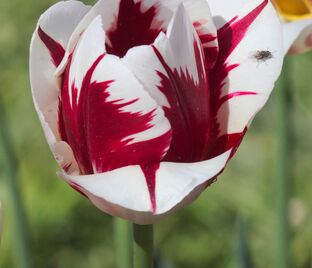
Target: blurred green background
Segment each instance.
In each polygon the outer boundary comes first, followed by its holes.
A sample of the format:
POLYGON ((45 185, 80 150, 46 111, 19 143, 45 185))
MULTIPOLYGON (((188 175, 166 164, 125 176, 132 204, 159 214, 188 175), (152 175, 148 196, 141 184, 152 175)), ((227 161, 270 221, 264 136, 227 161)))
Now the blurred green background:
MULTIPOLYGON (((29 222, 30 246, 35 268, 104 268, 115 267, 113 228, 112 218, 96 209, 91 203, 70 188, 55 175, 58 168, 47 145, 32 103, 28 75, 28 53, 30 38, 40 14, 56 1, 48 0, 0 0, 0 94, 6 111, 8 124, 6 127, 14 144, 14 149, 19 163, 18 176, 20 189, 29 222)), ((276 232, 277 228, 276 195, 278 191, 275 181, 275 169, 277 162, 277 107, 278 95, 275 91, 265 108, 257 117, 242 144, 238 152, 218 181, 205 191, 195 203, 155 225, 157 248, 160 255, 169 261, 166 267, 227 268, 240 267, 238 253, 243 250, 241 238, 245 236, 252 263, 248 267, 272 267, 277 253, 276 232)), ((312 201, 312 74, 312 53, 292 58, 292 116, 287 123, 291 124, 292 134, 291 165, 293 169, 291 183, 289 187, 291 197, 288 205, 291 230, 291 254, 294 268, 312 268, 312 217, 311 213, 312 201)), ((15 252, 12 206, 3 166, 6 155, 2 154, 0 158, 0 198, 3 206, 4 230, 0 250, 0 267, 5 268, 18 267, 15 252)))

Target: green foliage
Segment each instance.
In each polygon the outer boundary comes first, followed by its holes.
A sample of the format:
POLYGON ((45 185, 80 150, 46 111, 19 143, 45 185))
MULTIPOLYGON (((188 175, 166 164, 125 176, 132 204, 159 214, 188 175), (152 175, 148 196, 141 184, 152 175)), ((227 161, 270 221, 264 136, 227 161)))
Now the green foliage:
MULTIPOLYGON (((15 0, 7 1, 1 0, 0 6, 0 94, 5 103, 11 136, 20 165, 18 172, 21 191, 29 221, 32 242, 30 246, 34 258, 35 268, 63 268, 74 267, 109 268, 114 267, 114 246, 112 218, 99 211, 83 198, 54 175, 58 168, 47 145, 32 103, 28 75, 28 50, 32 32, 41 13, 55 1, 49 0, 15 0)), ((238 214, 248 218, 248 243, 255 267, 268 268, 273 266, 276 250, 274 241, 276 224, 275 203, 274 170, 276 162, 276 138, 275 131, 277 118, 275 117, 276 93, 274 93, 269 103, 253 124, 237 154, 217 182, 210 187, 190 206, 156 225, 156 242, 162 257, 180 268, 199 267, 229 268, 236 267, 235 244, 235 223, 238 214)), ((312 242, 312 217, 311 212, 312 196, 311 163, 312 141, 312 79, 311 72, 312 54, 305 54, 294 59, 293 89, 294 113, 293 165, 294 171, 291 190, 293 197, 290 203, 290 212, 293 261, 296 268, 310 267, 312 242)), ((0 195, 4 212, 4 231, 0 251, 0 267, 10 268, 16 267, 15 256, 15 246, 13 242, 12 206, 9 202, 7 185, 4 178, 3 168, 0 163, 0 195)), ((1 164, 6 156, 0 155, 1 164)))

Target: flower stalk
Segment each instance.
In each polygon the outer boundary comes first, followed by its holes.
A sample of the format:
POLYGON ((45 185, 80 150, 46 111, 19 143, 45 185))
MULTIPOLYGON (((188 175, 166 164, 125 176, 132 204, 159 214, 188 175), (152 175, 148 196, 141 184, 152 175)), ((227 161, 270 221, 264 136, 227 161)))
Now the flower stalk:
POLYGON ((153 225, 141 225, 133 224, 134 247, 134 268, 153 268, 153 252, 154 248, 153 231, 153 225))
POLYGON ((132 268, 133 266, 133 245, 132 241, 133 237, 132 232, 132 227, 130 222, 121 219, 115 216, 114 221, 114 233, 115 237, 116 255, 116 264, 118 268, 132 268))
POLYGON ((12 204, 14 228, 15 250, 16 261, 17 267, 24 268, 32 268, 31 262, 29 246, 30 246, 28 234, 27 229, 27 222, 18 183, 18 177, 17 173, 18 167, 17 161, 15 157, 13 149, 13 145, 8 132, 8 125, 6 120, 5 111, 2 101, 0 99, 0 151, 1 155, 6 156, 2 158, 3 162, 3 168, 4 176, 7 182, 10 199, 11 204, 12 204))
POLYGON ((290 247, 290 236, 288 212, 288 206, 290 195, 292 170, 291 159, 291 133, 292 122, 291 111, 291 73, 292 75, 291 66, 291 57, 286 57, 281 78, 279 82, 278 98, 277 103, 277 149, 276 183, 276 198, 277 220, 277 227, 276 231, 277 237, 277 268, 291 268, 290 247))

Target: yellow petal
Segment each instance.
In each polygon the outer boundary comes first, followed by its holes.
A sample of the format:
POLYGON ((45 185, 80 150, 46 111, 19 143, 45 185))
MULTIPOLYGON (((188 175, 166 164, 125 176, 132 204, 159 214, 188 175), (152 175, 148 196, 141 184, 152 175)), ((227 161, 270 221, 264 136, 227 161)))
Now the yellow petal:
POLYGON ((312 18, 312 0, 272 0, 272 1, 276 8, 279 13, 284 20, 293 21, 309 18, 312 18))

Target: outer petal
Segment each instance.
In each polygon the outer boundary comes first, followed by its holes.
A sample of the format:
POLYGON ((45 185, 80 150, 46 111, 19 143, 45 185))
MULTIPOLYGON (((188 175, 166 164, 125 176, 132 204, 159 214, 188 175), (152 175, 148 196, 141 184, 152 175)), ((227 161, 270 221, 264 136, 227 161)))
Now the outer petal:
POLYGON ((57 100, 58 92, 53 77, 56 66, 62 59, 62 55, 61 50, 64 50, 72 33, 79 22, 84 15, 90 8, 77 1, 67 1, 65 2, 59 2, 47 10, 40 18, 38 22, 38 25, 33 35, 30 50, 30 74, 34 99, 41 111, 45 110, 47 106, 57 100))
POLYGON ((267 100, 278 76, 281 70, 283 55, 284 55, 281 32, 281 26, 277 15, 271 3, 266 0, 256 0, 252 1, 238 0, 208 0, 218 29, 219 52, 218 61, 210 73, 211 78, 212 102, 212 111, 214 119, 214 123, 212 137, 216 138, 214 148, 211 148, 210 155, 217 155, 234 146, 237 148, 249 125, 256 113, 260 110, 267 100), (223 8, 226 4, 227 8, 223 8), (239 5, 240 9, 236 9, 239 5))
POLYGON ((68 41, 70 36, 81 19, 90 8, 84 5, 80 2, 76 1, 66 1, 57 3, 46 11, 40 18, 36 29, 33 35, 30 48, 30 76, 33 100, 48 142, 57 159, 62 166, 75 166, 70 159, 72 154, 65 143, 56 144, 59 140, 57 117, 58 111, 58 99, 59 91, 53 75, 59 62, 61 61, 68 41))
POLYGON ((294 54, 303 53, 307 51, 312 49, 312 19, 307 19, 309 20, 302 20, 294 22, 284 23, 283 26, 284 46, 284 50, 286 54, 289 50, 289 53, 294 54))
POLYGON ((120 217, 141 224, 149 224, 154 222, 169 213, 192 202, 207 185, 208 181, 221 172, 228 159, 230 152, 227 152, 220 156, 206 161, 194 163, 171 163, 165 162, 161 163, 159 168, 156 173, 156 210, 151 205, 148 187, 145 183, 145 175, 139 166, 130 166, 99 174, 80 176, 70 176, 63 172, 58 174, 70 184, 86 195, 99 209, 112 215, 120 217))

